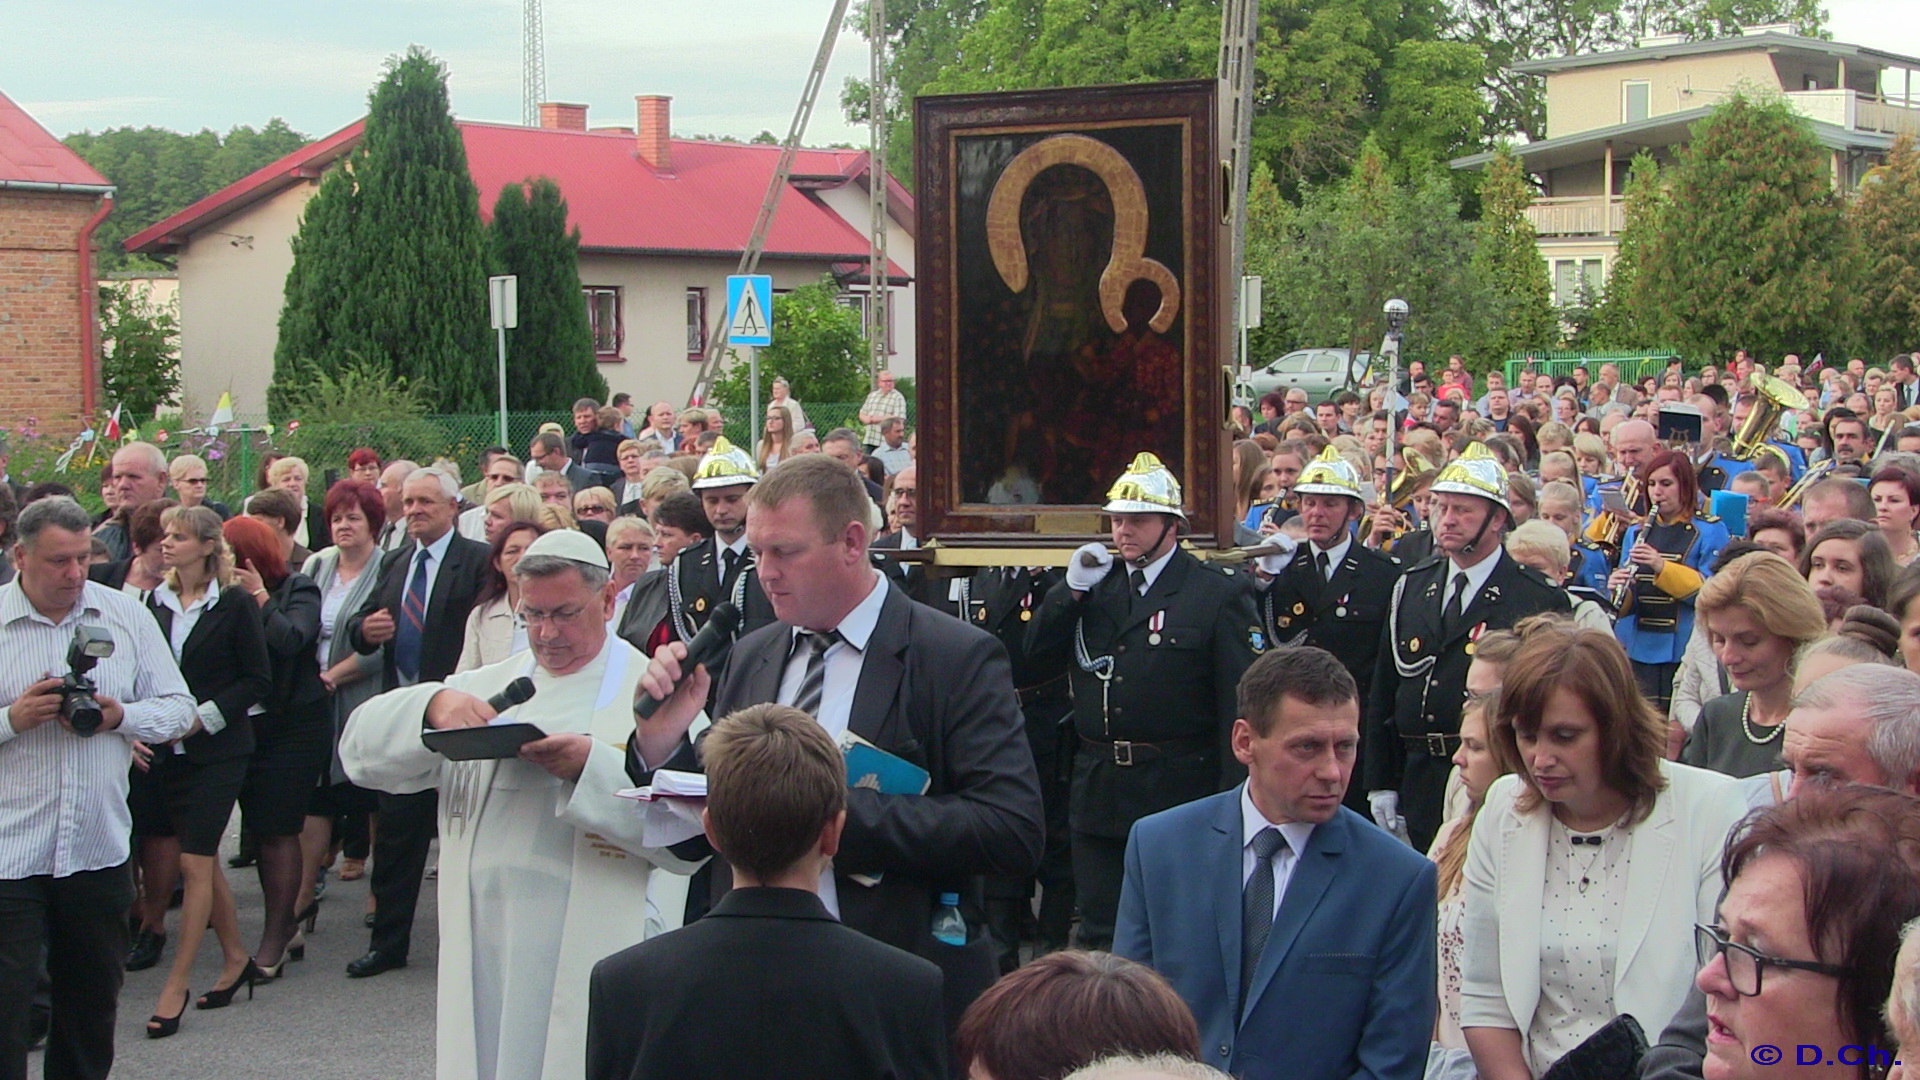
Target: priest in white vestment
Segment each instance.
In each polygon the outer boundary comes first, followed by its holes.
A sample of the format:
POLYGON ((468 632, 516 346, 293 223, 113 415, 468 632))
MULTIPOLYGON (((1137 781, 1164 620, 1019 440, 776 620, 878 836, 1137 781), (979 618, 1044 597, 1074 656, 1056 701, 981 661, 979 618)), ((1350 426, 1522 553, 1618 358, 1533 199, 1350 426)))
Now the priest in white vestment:
POLYGON ((341 739, 340 758, 351 780, 395 795, 440 788, 439 928, 437 1071, 441 1080, 571 1080, 584 1074, 588 978, 597 960, 681 923, 691 864, 641 842, 644 815, 614 793, 628 786, 624 744, 634 731, 633 700, 647 658, 606 629, 613 601, 608 560, 593 539, 575 531, 555 531, 530 544, 515 569, 530 650, 488 667, 382 694, 354 710, 341 739), (497 716, 486 700, 523 675, 533 679, 535 696, 500 716, 500 721, 535 723, 548 737, 524 744, 517 758, 457 763, 425 747, 422 730, 485 726, 497 716))

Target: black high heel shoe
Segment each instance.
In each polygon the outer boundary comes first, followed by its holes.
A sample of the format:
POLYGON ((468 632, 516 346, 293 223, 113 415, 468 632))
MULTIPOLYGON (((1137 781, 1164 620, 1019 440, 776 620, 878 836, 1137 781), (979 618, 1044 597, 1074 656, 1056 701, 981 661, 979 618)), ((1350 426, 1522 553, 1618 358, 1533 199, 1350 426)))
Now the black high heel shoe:
POLYGON ((156 1014, 150 1016, 146 1030, 147 1038, 158 1039, 172 1036, 180 1030, 181 1022, 189 1002, 194 999, 189 988, 183 997, 182 1005, 178 1013, 169 1018, 156 1014))
POLYGON ((211 990, 196 1002, 196 1009, 207 1010, 228 1007, 243 984, 247 989, 249 1000, 253 999, 254 984, 263 979, 263 972, 250 956, 243 970, 233 983, 226 987, 211 990))
POLYGON ((323 897, 316 897, 301 911, 296 916, 296 924, 305 923, 303 928, 306 933, 315 933, 318 913, 323 897))

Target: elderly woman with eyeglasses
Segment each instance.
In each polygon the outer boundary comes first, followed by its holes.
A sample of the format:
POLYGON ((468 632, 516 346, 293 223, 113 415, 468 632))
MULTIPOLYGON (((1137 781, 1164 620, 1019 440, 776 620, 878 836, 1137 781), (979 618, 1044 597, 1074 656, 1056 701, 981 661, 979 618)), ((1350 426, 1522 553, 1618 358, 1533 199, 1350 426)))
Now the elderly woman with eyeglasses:
POLYGON ((1794 797, 1749 821, 1728 845, 1722 865, 1726 888, 1716 923, 1695 928, 1701 966, 1695 982, 1707 999, 1707 1054, 1702 1074, 1709 1080, 1881 1080, 1893 1065, 1896 1050, 1883 1011, 1893 984, 1894 960, 1903 927, 1920 915, 1920 799, 1885 789, 1854 785, 1797 787, 1794 797))

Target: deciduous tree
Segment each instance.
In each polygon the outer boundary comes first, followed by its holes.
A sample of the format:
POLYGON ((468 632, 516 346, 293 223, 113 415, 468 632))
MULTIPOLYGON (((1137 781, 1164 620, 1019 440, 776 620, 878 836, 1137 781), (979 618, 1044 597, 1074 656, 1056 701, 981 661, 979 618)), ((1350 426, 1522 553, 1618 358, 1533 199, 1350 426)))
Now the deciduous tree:
POLYGON ((102 387, 109 402, 123 406, 135 424, 151 418, 156 408, 171 401, 179 391, 178 318, 177 296, 164 305, 156 303, 145 289, 128 283, 113 283, 100 288, 100 342, 102 387))

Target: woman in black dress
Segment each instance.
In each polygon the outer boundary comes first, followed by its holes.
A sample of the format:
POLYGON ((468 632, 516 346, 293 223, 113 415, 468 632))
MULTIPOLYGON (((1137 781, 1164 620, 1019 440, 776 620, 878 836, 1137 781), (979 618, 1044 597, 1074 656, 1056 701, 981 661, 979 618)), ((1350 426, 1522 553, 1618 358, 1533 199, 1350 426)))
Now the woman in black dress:
MULTIPOLYGON (((217 858, 220 841, 246 777, 255 740, 249 710, 272 691, 272 674, 259 609, 233 582, 232 562, 218 514, 202 506, 166 510, 161 545, 167 573, 147 601, 198 704, 199 720, 193 733, 176 743, 153 748, 152 771, 163 794, 165 824, 177 839, 184 885, 178 949, 147 1030, 150 1038, 176 1034, 191 994, 187 979, 210 921, 225 957, 219 982, 196 1002, 200 1009, 225 1007, 243 982, 250 987, 259 974, 240 937, 233 897, 217 858)), ((171 891, 171 881, 157 886, 157 896, 171 891)))
POLYGON ((273 674, 273 691, 254 710, 255 747, 239 799, 244 818, 259 843, 258 870, 265 902, 265 924, 254 959, 264 979, 278 978, 289 956, 301 958, 305 939, 296 937, 295 919, 304 899, 298 895, 302 874, 300 838, 310 799, 331 754, 331 730, 326 690, 320 679, 315 647, 321 630, 321 596, 316 584, 303 574, 288 571, 275 530, 256 518, 241 516, 226 522, 223 532, 235 556, 234 584, 259 607, 273 674))

